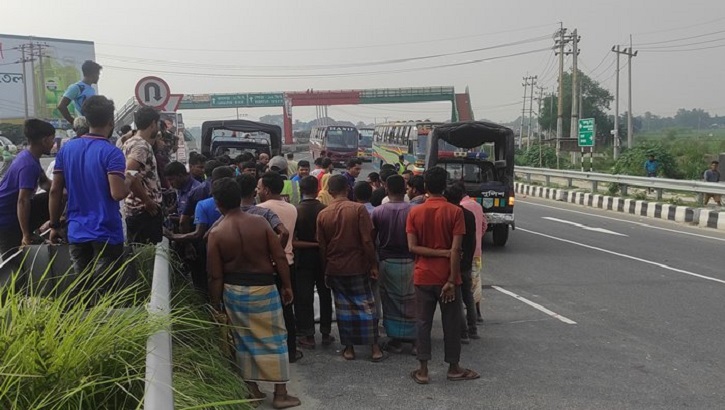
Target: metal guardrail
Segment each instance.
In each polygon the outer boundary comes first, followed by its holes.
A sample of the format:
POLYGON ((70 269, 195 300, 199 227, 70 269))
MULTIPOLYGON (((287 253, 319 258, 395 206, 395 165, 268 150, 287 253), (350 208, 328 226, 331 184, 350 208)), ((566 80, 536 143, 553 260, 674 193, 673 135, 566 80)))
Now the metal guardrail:
MULTIPOLYGON (((144 410, 174 410, 174 403, 172 381, 172 340, 169 328, 158 331, 147 339, 146 375, 145 380, 144 410)), ((162 242, 157 245, 154 266, 150 301, 148 307, 149 314, 169 318, 171 313, 170 303, 171 289, 169 258, 169 242, 165 237, 162 242)))
POLYGON ((528 167, 515 167, 515 173, 523 175, 530 184, 532 175, 544 176, 546 185, 550 185, 550 178, 559 178, 567 180, 567 186, 571 188, 573 180, 589 181, 592 185, 592 192, 596 193, 598 189, 598 183, 614 183, 619 184, 621 193, 627 196, 627 188, 631 186, 651 189, 655 190, 658 200, 662 199, 663 190, 691 192, 696 193, 700 202, 704 193, 725 195, 725 183, 714 183, 691 180, 682 180, 611 174, 542 168, 528 167))

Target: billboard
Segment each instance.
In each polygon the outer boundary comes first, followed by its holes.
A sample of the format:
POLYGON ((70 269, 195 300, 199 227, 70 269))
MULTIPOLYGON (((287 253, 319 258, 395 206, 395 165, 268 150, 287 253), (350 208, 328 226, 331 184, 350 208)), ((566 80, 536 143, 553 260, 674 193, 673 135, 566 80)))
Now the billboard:
MULTIPOLYGON (((56 107, 68 86, 82 79, 81 66, 85 60, 95 60, 94 42, 0 34, 0 120, 21 119, 25 117, 26 107, 26 90, 28 116, 52 120, 60 120, 61 116, 56 107), (24 71, 28 81, 24 81, 24 71)), ((73 114, 74 108, 72 103, 69 108, 73 114)))

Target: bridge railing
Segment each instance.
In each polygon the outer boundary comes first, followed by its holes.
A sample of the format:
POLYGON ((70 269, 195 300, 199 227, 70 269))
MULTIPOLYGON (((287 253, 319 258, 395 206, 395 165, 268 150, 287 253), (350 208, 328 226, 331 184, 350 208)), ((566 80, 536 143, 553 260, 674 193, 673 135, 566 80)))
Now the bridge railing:
POLYGON ((551 178, 566 179, 568 187, 573 187, 573 180, 582 181, 589 181, 593 193, 597 193, 599 183, 618 183, 621 194, 626 196, 629 187, 635 187, 651 189, 655 191, 657 200, 661 200, 665 190, 670 191, 689 192, 697 195, 698 202, 702 202, 703 195, 707 193, 721 195, 725 195, 725 183, 714 183, 691 180, 683 180, 612 174, 543 168, 523 167, 515 167, 515 173, 523 178, 527 183, 531 182, 533 176, 544 177, 546 186, 551 184, 551 178))

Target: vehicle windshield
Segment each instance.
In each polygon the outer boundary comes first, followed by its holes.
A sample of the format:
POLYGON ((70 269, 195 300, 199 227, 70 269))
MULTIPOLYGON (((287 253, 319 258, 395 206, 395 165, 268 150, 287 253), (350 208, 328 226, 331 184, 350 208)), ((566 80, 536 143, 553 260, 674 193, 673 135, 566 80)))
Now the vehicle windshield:
MULTIPOLYGON (((416 148, 416 154, 420 154, 425 155, 427 151, 427 147, 429 135, 419 135, 416 148)), ((457 151, 459 148, 449 143, 439 139, 438 142, 438 152, 448 152, 457 151)))
POLYGON ((358 134, 356 130, 352 129, 328 129, 326 134, 327 138, 326 145, 331 148, 357 149, 358 144, 358 134))
POLYGON ((359 131, 360 133, 360 144, 359 142, 360 147, 369 148, 371 148, 373 143, 373 136, 374 130, 370 129, 363 129, 359 131))

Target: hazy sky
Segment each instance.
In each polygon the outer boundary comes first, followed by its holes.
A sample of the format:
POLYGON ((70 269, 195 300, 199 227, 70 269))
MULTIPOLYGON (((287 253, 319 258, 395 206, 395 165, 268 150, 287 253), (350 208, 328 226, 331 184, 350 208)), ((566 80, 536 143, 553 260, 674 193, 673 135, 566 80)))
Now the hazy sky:
MULTIPOLYGON (((634 113, 650 112, 671 116, 679 107, 700 108, 725 115, 725 0, 676 0, 529 0, 507 1, 473 0, 370 0, 355 2, 348 0, 263 0, 254 2, 245 0, 170 1, 166 0, 83 1, 2 0, 3 16, 0 32, 4 34, 30 35, 95 41, 98 62, 104 66, 99 89, 121 105, 132 95, 135 82, 144 75, 157 75, 168 81, 174 93, 280 91, 452 85, 460 92, 469 85, 476 117, 508 122, 520 115, 523 75, 538 75, 542 85, 550 89, 556 85, 553 52, 547 51, 446 68, 419 69, 538 50, 553 46, 551 35, 562 21, 568 29, 579 28, 582 70, 614 91, 613 45, 627 43, 631 33, 640 55, 633 59, 634 113), (369 64, 389 60, 444 54, 494 46, 488 50, 393 64, 369 64)), ((329 107, 331 117, 371 122, 375 119, 448 119, 451 105, 439 103, 414 105, 329 107)), ((226 110, 184 111, 187 124, 214 118, 234 117, 234 111, 226 110)), ((294 117, 305 120, 315 117, 315 108, 295 108, 294 117)), ((622 73, 620 107, 626 108, 626 71, 622 73)), ((253 118, 282 110, 242 110, 253 118)))

